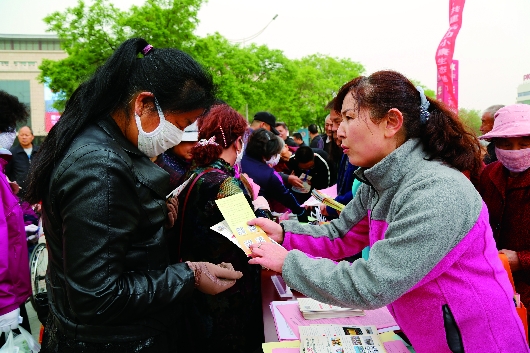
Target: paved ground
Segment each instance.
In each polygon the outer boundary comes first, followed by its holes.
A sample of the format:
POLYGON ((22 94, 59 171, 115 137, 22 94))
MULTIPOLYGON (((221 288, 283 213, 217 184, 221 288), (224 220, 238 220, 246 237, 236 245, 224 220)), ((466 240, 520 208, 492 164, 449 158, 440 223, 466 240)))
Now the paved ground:
POLYGON ((30 322, 31 332, 36 341, 38 342, 39 338, 41 324, 37 317, 37 315, 33 308, 31 304, 32 303, 28 301, 26 304, 26 308, 28 316, 28 318, 30 322))

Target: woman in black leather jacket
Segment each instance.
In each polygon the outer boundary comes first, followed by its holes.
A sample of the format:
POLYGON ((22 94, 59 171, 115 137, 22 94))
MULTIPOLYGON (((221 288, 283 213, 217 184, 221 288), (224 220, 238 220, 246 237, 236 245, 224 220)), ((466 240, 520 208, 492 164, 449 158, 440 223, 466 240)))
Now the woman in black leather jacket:
POLYGON ((179 327, 181 307, 190 297, 194 287, 208 294, 216 294, 232 286, 241 274, 230 269, 230 263, 222 267, 207 263, 181 263, 170 265, 164 227, 174 225, 175 205, 166 206, 166 196, 169 192, 169 175, 148 159, 179 143, 183 129, 208 110, 214 100, 214 87, 210 76, 188 55, 176 49, 155 49, 141 38, 125 41, 104 65, 72 95, 60 120, 51 130, 32 166, 28 195, 29 200, 42 201, 44 228, 49 251, 47 285, 50 310, 43 341, 43 352, 179 352, 179 327))

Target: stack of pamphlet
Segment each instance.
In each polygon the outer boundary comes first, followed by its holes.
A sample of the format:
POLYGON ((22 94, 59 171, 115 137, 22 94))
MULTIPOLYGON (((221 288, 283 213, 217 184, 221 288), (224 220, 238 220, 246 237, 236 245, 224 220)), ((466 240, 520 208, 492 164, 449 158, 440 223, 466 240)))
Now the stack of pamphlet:
POLYGON ((300 336, 300 353, 357 353, 361 352, 380 353, 387 353, 383 344, 379 337, 375 326, 352 326, 330 325, 313 325, 309 326, 299 326, 300 336))
POLYGON ((363 310, 349 308, 345 308, 323 303, 310 298, 297 298, 300 310, 304 318, 308 320, 312 319, 331 318, 349 317, 356 316, 361 316, 365 315, 363 310))

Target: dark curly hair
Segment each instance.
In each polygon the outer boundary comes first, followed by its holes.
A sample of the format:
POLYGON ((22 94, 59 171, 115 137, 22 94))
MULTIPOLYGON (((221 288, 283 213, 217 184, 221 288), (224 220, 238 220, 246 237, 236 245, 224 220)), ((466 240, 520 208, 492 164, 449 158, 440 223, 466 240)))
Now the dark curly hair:
POLYGON ((29 112, 27 106, 23 103, 20 102, 16 96, 11 95, 4 91, 0 90, 0 132, 11 132, 15 131, 16 126, 18 123, 22 123, 26 121, 29 116, 29 112))
POLYGON ((258 160, 268 160, 272 157, 280 153, 283 148, 284 144, 283 140, 278 136, 271 132, 263 128, 261 128, 254 131, 250 136, 245 151, 246 154, 251 157, 258 160))
POLYGON ((430 104, 428 111, 430 115, 428 120, 424 124, 420 120, 420 94, 412 82, 398 72, 392 71, 378 71, 367 77, 361 76, 354 79, 342 86, 335 99, 333 109, 340 112, 342 108, 342 104, 347 94, 351 94, 356 101, 358 110, 365 109, 369 111, 371 120, 376 124, 383 119, 390 109, 397 108, 403 115, 403 127, 405 141, 412 138, 419 138, 431 160, 438 159, 463 172, 470 172, 472 176, 478 176, 482 167, 480 145, 476 135, 459 120, 457 113, 453 111, 443 103, 427 97, 430 104))
POLYGON ((247 122, 242 115, 226 104, 219 104, 213 106, 207 114, 198 121, 199 132, 198 137, 199 140, 203 139, 208 140, 215 135, 215 144, 200 145, 198 144, 192 148, 193 161, 199 166, 209 165, 219 157, 223 150, 227 148, 239 138, 243 136, 248 126, 247 122))

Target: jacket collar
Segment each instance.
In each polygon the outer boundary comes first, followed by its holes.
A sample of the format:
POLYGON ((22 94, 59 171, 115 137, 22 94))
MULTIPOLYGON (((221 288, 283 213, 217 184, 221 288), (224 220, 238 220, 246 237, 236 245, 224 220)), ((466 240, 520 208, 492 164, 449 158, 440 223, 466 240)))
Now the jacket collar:
POLYGON ((163 199, 169 192, 169 174, 161 168, 152 168, 155 164, 149 160, 147 156, 143 153, 127 139, 112 117, 108 116, 97 122, 97 123, 105 132, 112 139, 127 153, 140 158, 133 158, 133 168, 135 174, 139 181, 151 189, 163 199), (156 181, 164 180, 164 178, 167 179, 167 183, 161 183, 156 181))
POLYGON ((530 168, 523 172, 522 172, 514 178, 510 178, 510 182, 508 185, 509 172, 503 165, 500 161, 498 161, 491 163, 491 167, 484 170, 484 171, 497 189, 502 195, 504 199, 505 195, 505 191, 509 188, 510 189, 525 188, 530 186, 530 168))
POLYGON ((410 139, 388 155, 371 168, 358 168, 355 172, 359 179, 375 188, 379 192, 394 186, 404 177, 404 175, 412 169, 413 165, 428 157, 424 151, 420 139, 410 139))
POLYGON ((140 151, 132 142, 127 139, 113 118, 109 115, 102 119, 97 122, 98 126, 99 126, 114 140, 127 152, 140 156, 145 156, 145 154, 140 151))

